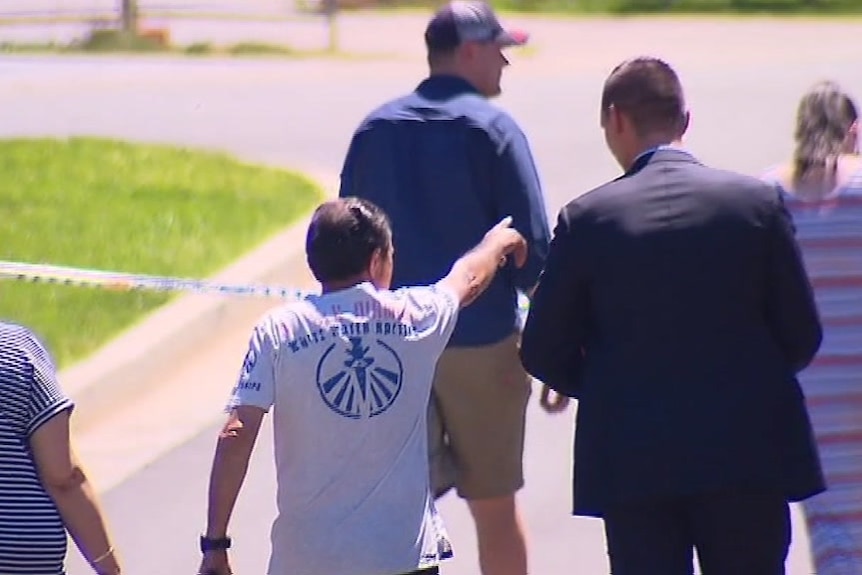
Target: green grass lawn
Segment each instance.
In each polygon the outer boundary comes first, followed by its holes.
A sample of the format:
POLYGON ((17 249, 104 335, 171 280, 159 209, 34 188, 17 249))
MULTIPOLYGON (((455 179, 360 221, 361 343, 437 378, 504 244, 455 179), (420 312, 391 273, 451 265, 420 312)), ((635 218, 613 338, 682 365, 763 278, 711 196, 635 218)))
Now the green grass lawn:
MULTIPOLYGON (((772 16, 837 19, 862 17, 862 0, 491 0, 492 5, 501 13, 531 13, 539 15, 573 16, 710 15, 772 16)), ((130 44, 110 38, 118 34, 109 30, 95 34, 109 40, 70 45, 50 43, 26 43, 0 42, 0 54, 6 52, 97 53, 132 52, 193 55, 198 57, 207 55, 302 57, 354 57, 337 50, 297 50, 288 46, 245 43, 229 46, 214 46, 207 43, 198 43, 188 46, 160 46, 146 39, 140 39, 130 44)), ((241 22, 278 22, 301 21, 323 17, 309 8, 310 0, 297 0, 297 11, 267 14, 251 14, 239 8, 235 13, 210 13, 203 11, 142 10, 141 17, 171 20, 215 20, 241 22)), ((342 13, 369 12, 374 13, 417 12, 425 16, 444 0, 368 0, 357 7, 354 0, 343 2, 342 13)), ((71 13, 62 16, 47 13, 28 16, 0 16, 0 25, 75 22, 89 22, 90 16, 71 13)))
MULTIPOLYGON (((27 139, 0 141, 0 218, 0 259, 151 274, 203 277, 214 273, 305 214, 323 198, 318 188, 307 179, 287 171, 242 163, 228 155, 184 149, 87 138, 63 140, 27 139)), ((150 311, 176 296, 162 293, 118 293, 88 288, 42 285, 0 279, 0 318, 26 324, 44 337, 61 368, 89 354, 150 311)))
POLYGON ((862 13, 862 0, 494 0, 493 4, 503 11, 551 13, 668 14, 762 14, 791 15, 797 14, 811 16, 862 13))
MULTIPOLYGON (((585 15, 698 14, 709 15, 714 14, 769 15, 792 16, 796 15, 836 17, 862 14, 862 0, 491 0, 492 5, 502 13, 530 13, 554 15, 585 15)), ((381 0, 374 5, 384 11, 405 11, 418 10, 424 13, 440 4, 442 0, 381 0)))

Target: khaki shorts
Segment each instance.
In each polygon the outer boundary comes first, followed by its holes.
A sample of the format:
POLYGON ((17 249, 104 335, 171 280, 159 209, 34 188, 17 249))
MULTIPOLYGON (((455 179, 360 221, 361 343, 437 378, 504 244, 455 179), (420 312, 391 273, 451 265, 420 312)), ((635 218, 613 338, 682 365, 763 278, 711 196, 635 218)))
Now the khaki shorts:
POLYGON ((429 411, 429 449, 432 488, 437 496, 454 486, 461 497, 469 500, 507 496, 516 493, 524 484, 522 457, 524 446, 526 409, 531 392, 531 379, 522 366, 518 355, 519 335, 515 334, 498 343, 479 347, 448 348, 438 361, 429 411))

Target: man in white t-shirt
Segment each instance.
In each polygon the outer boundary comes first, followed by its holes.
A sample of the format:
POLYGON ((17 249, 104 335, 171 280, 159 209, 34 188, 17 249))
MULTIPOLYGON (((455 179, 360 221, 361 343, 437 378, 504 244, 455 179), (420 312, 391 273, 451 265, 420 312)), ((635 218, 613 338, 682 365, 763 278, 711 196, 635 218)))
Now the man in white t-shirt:
POLYGON ((453 264, 450 273, 434 285, 389 290, 394 252, 388 218, 379 208, 364 199, 346 198, 323 203, 313 215, 306 240, 307 261, 323 292, 280 306, 267 314, 255 325, 241 373, 228 404, 229 417, 217 445, 210 482, 208 524, 201 542, 203 557, 200 574, 229 575, 228 524, 264 414, 273 409, 278 515, 272 527, 269 575, 398 575, 408 573, 435 574, 439 563, 453 554, 429 490, 426 415, 436 363, 454 329, 459 309, 471 303, 489 284, 499 266, 511 255, 519 267, 526 258, 526 243, 507 218, 488 231, 480 244, 453 264))

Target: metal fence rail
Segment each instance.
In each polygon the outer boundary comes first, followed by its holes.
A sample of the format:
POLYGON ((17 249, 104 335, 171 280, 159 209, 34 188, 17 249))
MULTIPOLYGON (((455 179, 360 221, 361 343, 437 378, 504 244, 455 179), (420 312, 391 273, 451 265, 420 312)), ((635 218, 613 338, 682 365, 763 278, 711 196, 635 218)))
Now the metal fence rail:
MULTIPOLYGON (((138 0, 138 14, 142 17, 152 16, 167 17, 203 17, 276 18, 288 16, 295 13, 298 7, 295 0, 138 0)), ((121 11, 119 0, 2 0, 0 4, 0 22, 12 23, 19 21, 81 20, 118 19, 121 11)))

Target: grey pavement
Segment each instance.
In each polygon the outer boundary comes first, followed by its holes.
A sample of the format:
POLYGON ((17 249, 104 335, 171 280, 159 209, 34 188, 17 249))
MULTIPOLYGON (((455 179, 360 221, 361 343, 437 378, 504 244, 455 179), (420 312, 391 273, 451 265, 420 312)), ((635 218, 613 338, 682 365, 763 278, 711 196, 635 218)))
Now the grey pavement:
MULTIPOLYGON (((87 134, 223 149, 250 160, 297 168, 329 176, 336 175, 352 129, 372 105, 412 87, 425 72, 419 43, 422 21, 413 16, 363 17, 343 29, 345 44, 399 57, 364 60, 214 60, 178 61, 162 58, 106 58, 4 57, 0 62, 0 76, 5 80, 0 103, 5 112, 0 137, 87 134)), ((603 76, 623 57, 637 53, 661 54, 676 64, 687 87, 693 118, 688 145, 702 160, 714 165, 756 173, 789 154, 796 98, 813 80, 835 78, 862 95, 857 55, 846 46, 853 24, 715 20, 631 20, 549 21, 525 17, 536 39, 536 49, 514 55, 500 103, 513 113, 530 137, 546 189, 549 218, 569 199, 618 174, 598 128, 598 99, 603 76)), ((88 433, 84 456, 92 463, 131 575, 193 573, 197 565, 196 538, 204 523, 205 487, 220 409, 240 361, 249 323, 240 321, 235 329, 201 342, 201 352, 170 368, 169 382, 131 405, 100 433, 88 433), (110 439, 133 437, 145 442, 159 435, 159 449, 135 456, 136 466, 111 476, 112 463, 136 451, 131 445, 110 439)), ((521 495, 532 549, 531 572, 546 575, 608 573, 599 522, 569 518, 572 412, 552 418, 541 413, 533 404, 528 418, 527 485, 521 495)), ((268 551, 268 527, 273 514, 273 474, 266 428, 237 509, 235 566, 239 574, 263 574, 268 551)), ((472 527, 463 504, 449 497, 441 507, 456 546, 456 559, 445 568, 448 575, 477 573, 472 527)), ((797 519, 789 574, 810 574, 804 531, 797 519)), ((88 574, 74 550, 70 553, 69 575, 88 574)))

